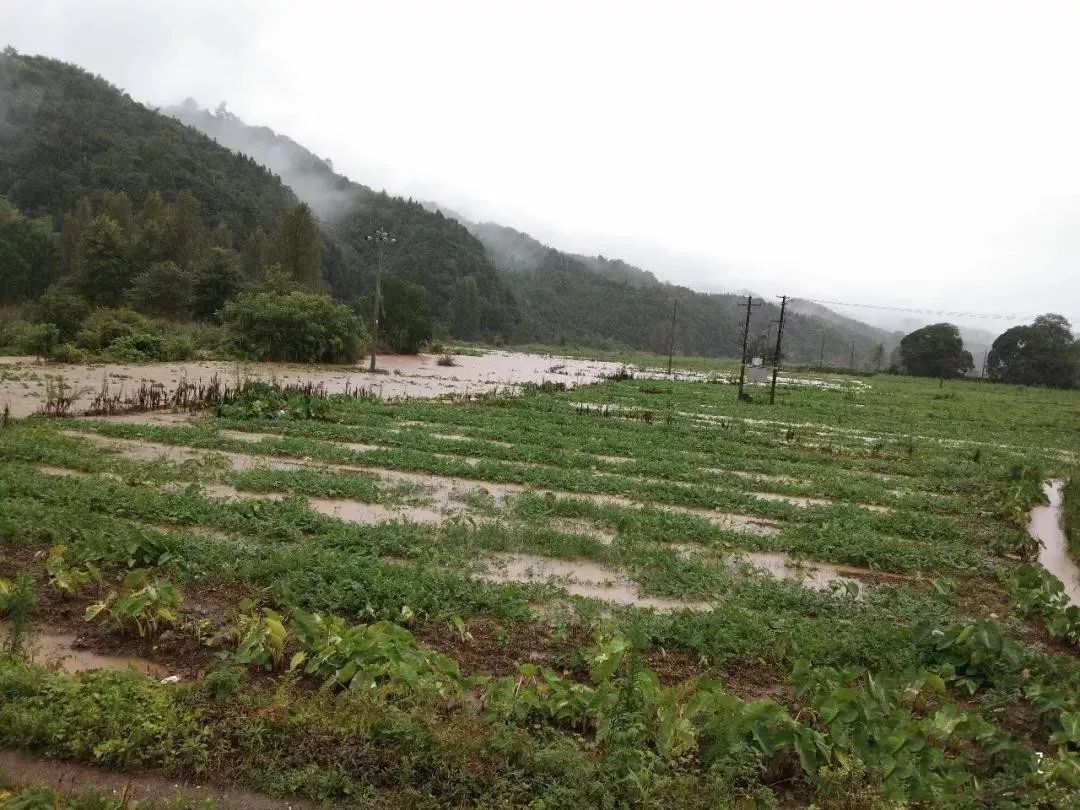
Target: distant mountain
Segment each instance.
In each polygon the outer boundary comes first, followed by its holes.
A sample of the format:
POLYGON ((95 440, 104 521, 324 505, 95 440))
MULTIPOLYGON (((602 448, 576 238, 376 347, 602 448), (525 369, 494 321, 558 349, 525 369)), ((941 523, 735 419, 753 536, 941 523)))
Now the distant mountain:
POLYGON ((269 230, 296 198, 290 189, 258 162, 221 147, 202 134, 144 107, 104 80, 77 67, 56 60, 6 51, 0 57, 0 191, 29 216, 49 215, 56 221, 80 199, 106 189, 126 192, 136 207, 153 191, 171 200, 182 190, 190 190, 201 203, 203 214, 211 224, 224 223, 239 237, 261 227, 269 230))
MULTIPOLYGON (((388 270, 423 285, 453 336, 464 336, 453 313, 467 304, 452 279, 464 263, 475 280, 479 306, 488 307, 484 295, 511 321, 502 331, 513 341, 615 346, 666 352, 670 343, 672 306, 678 300, 674 342, 679 353, 730 357, 740 355, 743 320, 742 298, 729 294, 706 294, 659 281, 653 273, 617 259, 563 253, 524 233, 496 223, 475 223, 440 204, 406 201, 375 192, 334 172, 332 163, 268 128, 250 126, 221 108, 213 113, 190 101, 165 111, 230 148, 256 159, 281 176, 318 214, 349 234, 346 244, 361 252, 363 231, 383 224, 402 238, 419 231, 430 234, 426 264, 403 263, 401 249, 387 250, 388 270)), ((826 363, 848 365, 854 341, 858 366, 868 367, 875 345, 891 341, 889 333, 828 312, 829 324, 822 315, 792 312, 785 327, 785 356, 793 362, 817 362, 822 335, 826 335, 826 363)), ((754 309, 750 335, 754 354, 771 353, 770 323, 779 317, 778 307, 773 302, 754 309)))
POLYGON ((321 220, 324 229, 345 252, 345 262, 327 278, 333 292, 345 300, 372 292, 377 255, 366 237, 381 226, 393 234, 398 242, 382 251, 387 273, 424 287, 433 321, 456 338, 509 337, 519 316, 512 293, 497 272, 483 246, 459 222, 424 208, 420 203, 379 192, 336 173, 330 161, 320 158, 291 139, 268 128, 248 125, 222 107, 211 113, 190 99, 181 104, 161 111, 209 136, 221 145, 257 161, 281 177, 321 220))

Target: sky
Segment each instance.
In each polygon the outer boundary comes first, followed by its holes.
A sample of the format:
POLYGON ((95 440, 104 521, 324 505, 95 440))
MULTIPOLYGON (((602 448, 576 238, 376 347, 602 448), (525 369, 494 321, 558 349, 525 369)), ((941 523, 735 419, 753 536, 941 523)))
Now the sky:
MULTIPOLYGON (((0 44, 77 63, 152 106, 175 104, 190 96, 211 109, 221 102, 247 123, 267 125, 307 146, 357 182, 445 205, 473 219, 511 225, 561 249, 624 258, 668 280, 709 291, 745 290, 851 303, 1024 316, 1053 310, 1080 322, 1080 114, 1075 82, 1080 73, 1080 3, 915 1, 812 2, 478 2, 218 0, 3 0, 0 4, 0 44)), ((1013 320, 948 318, 994 331, 1013 320)), ((882 322, 884 311, 833 307, 847 315, 882 322)))

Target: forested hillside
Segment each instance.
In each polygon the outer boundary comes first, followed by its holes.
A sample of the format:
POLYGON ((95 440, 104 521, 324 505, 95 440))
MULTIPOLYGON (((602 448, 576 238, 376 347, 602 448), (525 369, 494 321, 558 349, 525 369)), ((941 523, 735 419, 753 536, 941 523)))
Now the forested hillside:
MULTIPOLYGON (((382 226, 398 240, 382 248, 389 288, 387 307, 397 300, 427 309, 436 332, 456 338, 604 345, 667 351, 673 302, 679 301, 674 344, 679 353, 731 356, 739 354, 743 319, 739 296, 701 293, 659 282, 652 273, 619 260, 561 253, 524 234, 493 223, 480 224, 358 184, 334 172, 332 164, 270 129, 249 126, 222 108, 212 113, 190 102, 160 114, 139 104, 102 79, 63 62, 6 51, 0 58, 0 194, 11 203, 3 221, 6 258, 0 261, 0 298, 9 303, 35 299, 57 282, 95 307, 131 307, 150 316, 213 320, 222 304, 248 289, 297 285, 361 307, 373 290, 377 253, 367 236, 382 226)), ((853 341, 857 366, 872 367, 876 347, 890 336, 854 321, 833 322, 791 312, 786 326, 785 354, 789 361, 817 362, 824 336, 826 364, 847 365, 853 341)), ((754 354, 768 355, 779 309, 771 303, 754 310, 750 336, 754 354)))
POLYGON ((372 190, 335 172, 332 165, 290 139, 265 127, 250 126, 221 107, 213 113, 191 101, 162 111, 214 138, 221 145, 260 162, 283 179, 314 211, 329 234, 340 244, 347 258, 344 266, 328 268, 328 283, 335 294, 347 301, 371 292, 374 251, 365 237, 381 226, 399 240, 383 254, 387 274, 423 287, 432 319, 456 338, 508 337, 518 318, 514 298, 496 271, 482 245, 459 223, 416 202, 372 190))
MULTIPOLYGON (((505 272, 522 307, 522 333, 532 340, 551 343, 618 344, 665 353, 670 342, 673 302, 678 301, 674 346, 678 353, 709 356, 739 356, 745 315, 744 296, 700 293, 687 288, 659 282, 653 274, 622 261, 560 252, 519 231, 492 223, 473 223, 459 217, 486 247, 497 267, 505 272)), ((856 367, 872 368, 885 358, 895 337, 884 331, 844 317, 822 307, 807 313, 792 305, 788 310, 785 326, 784 355, 790 361, 845 366, 851 363, 851 349, 854 342, 856 367)), ((779 317, 779 305, 774 299, 753 310, 750 333, 752 355, 767 357, 774 351, 775 322, 779 317)))
MULTIPOLYGON (((679 353, 734 356, 741 352, 742 313, 737 296, 700 293, 662 283, 650 272, 617 259, 561 253, 516 230, 493 223, 476 224, 437 203, 415 203, 377 193, 334 172, 332 163, 315 155, 296 142, 265 127, 249 126, 223 108, 211 113, 190 100, 165 111, 236 151, 251 156, 276 172, 322 217, 339 224, 355 247, 364 231, 385 223, 400 236, 415 228, 430 232, 431 238, 417 241, 415 250, 396 248, 386 254, 392 271, 449 301, 449 310, 432 309, 458 338, 502 324, 503 312, 511 317, 505 333, 515 342, 574 343, 668 351, 672 299, 679 299, 675 346, 679 353), (445 254, 428 260, 423 250, 439 241, 445 254), (455 281, 451 268, 470 268, 465 281, 455 281), (492 265, 501 271, 496 279, 489 275, 492 265), (483 261, 475 254, 478 249, 487 251, 483 261), (469 300, 478 300, 479 306, 470 308, 469 300)), ((890 342, 890 334, 861 323, 835 324, 793 313, 786 326, 785 356, 794 361, 818 362, 822 336, 826 339, 825 363, 848 365, 854 340, 857 366, 871 367, 877 344, 890 342)), ((779 308, 771 304, 754 310, 751 338, 758 353, 767 354, 770 320, 778 318, 779 308)))

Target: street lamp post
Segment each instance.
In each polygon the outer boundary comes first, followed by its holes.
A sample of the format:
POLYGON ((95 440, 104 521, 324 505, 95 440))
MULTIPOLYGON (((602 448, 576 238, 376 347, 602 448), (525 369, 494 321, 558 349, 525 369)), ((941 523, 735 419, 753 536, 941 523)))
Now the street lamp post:
POLYGON ((375 245, 377 254, 377 268, 372 325, 371 349, 369 371, 373 373, 376 369, 376 358, 381 297, 381 279, 383 268, 383 245, 396 243, 396 239, 383 228, 378 228, 374 234, 366 236, 367 241, 375 245))

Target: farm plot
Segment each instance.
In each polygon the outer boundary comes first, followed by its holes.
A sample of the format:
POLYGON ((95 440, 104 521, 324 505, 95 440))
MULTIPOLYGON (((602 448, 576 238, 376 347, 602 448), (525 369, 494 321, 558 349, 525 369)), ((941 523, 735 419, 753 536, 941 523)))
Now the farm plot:
POLYGON ((731 387, 704 382, 631 379, 574 388, 527 387, 521 395, 395 402, 353 397, 305 397, 260 384, 205 413, 19 421, 0 431, 0 596, 10 653, 0 665, 0 745, 125 771, 190 778, 339 806, 700 806, 784 802, 871 807, 887 800, 984 806, 1001 800, 1057 804, 1079 787, 1080 620, 1061 583, 1036 563, 1040 548, 1026 532, 1029 510, 1043 501, 1043 479, 1068 479, 1080 445, 1080 397, 1072 394, 876 378, 869 385, 789 384, 775 407, 733 401, 731 387), (29 654, 39 642, 66 641, 67 664, 29 654), (114 667, 135 658, 136 671, 78 671, 114 667))

